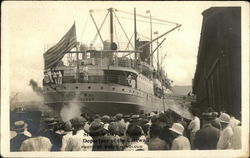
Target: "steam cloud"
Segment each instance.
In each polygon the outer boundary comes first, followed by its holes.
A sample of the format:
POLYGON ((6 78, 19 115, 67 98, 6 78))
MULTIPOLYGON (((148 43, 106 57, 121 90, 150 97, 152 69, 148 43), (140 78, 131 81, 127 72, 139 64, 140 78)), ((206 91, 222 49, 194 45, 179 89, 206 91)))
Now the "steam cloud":
POLYGON ((80 118, 81 116, 81 106, 76 102, 79 95, 77 95, 68 105, 64 105, 61 110, 60 113, 61 118, 63 122, 69 121, 70 120, 74 118, 80 118))
POLYGON ((43 92, 41 87, 39 87, 37 82, 32 79, 30 80, 30 84, 34 92, 38 95, 43 97, 43 92))

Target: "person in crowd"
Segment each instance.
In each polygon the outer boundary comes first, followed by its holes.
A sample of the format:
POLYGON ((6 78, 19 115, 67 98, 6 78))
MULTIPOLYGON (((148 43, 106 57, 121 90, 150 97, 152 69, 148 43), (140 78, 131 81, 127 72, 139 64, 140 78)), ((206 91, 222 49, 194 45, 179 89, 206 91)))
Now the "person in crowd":
POLYGON ((190 136, 191 148, 194 149, 194 141, 195 135, 198 130, 200 130, 200 120, 198 116, 196 115, 199 115, 195 112, 193 112, 194 118, 189 124, 188 126, 188 130, 190 130, 190 136))
POLYGON ((24 134, 25 128, 26 130, 28 125, 23 121, 21 120, 17 121, 14 124, 15 128, 14 126, 14 130, 15 130, 17 135, 13 138, 10 141, 10 151, 21 151, 19 150, 21 145, 23 141, 29 138, 30 138, 30 137, 24 134))
POLYGON ((129 122, 130 118, 130 115, 126 115, 124 116, 124 120, 126 127, 126 131, 128 128, 129 123, 130 125, 130 120, 129 122))
POLYGON ((116 113, 115 119, 116 117, 116 121, 118 128, 118 133, 119 131, 118 135, 120 136, 125 135, 126 125, 123 119, 123 115, 119 113, 117 115, 116 113))
POLYGON ((68 143, 69 139, 73 136, 72 129, 72 125, 70 121, 66 121, 68 122, 65 122, 64 128, 64 132, 62 138, 62 144, 61 151, 65 151, 66 146, 68 143))
POLYGON ((146 151, 148 150, 148 146, 145 142, 141 141, 139 141, 139 140, 142 135, 142 130, 137 124, 133 123, 131 124, 129 124, 128 129, 126 132, 127 137, 128 136, 127 140, 128 139, 126 146, 124 150, 125 151, 146 151))
POLYGON ((229 125, 230 121, 230 117, 229 115, 225 113, 221 113, 220 117, 219 117, 221 125, 221 134, 219 140, 217 144, 217 149, 231 149, 231 140, 233 135, 233 131, 231 126, 229 125))
POLYGON ((172 143, 171 150, 190 150, 191 148, 189 140, 184 135, 183 137, 184 126, 183 128, 182 124, 178 123, 174 123, 170 129, 170 131, 171 131, 174 138, 172 143))
MULTIPOLYGON (((49 139, 49 138, 39 135, 41 134, 37 131, 39 131, 39 127, 38 130, 37 128, 35 133, 34 131, 34 136, 31 138, 26 139, 21 145, 20 150, 21 151, 25 152, 32 151, 51 151, 53 145, 52 144, 50 140, 49 139)), ((40 127, 41 129, 41 126, 40 127)))
POLYGON ((148 149, 151 150, 169 150, 169 147, 164 140, 160 139, 159 137, 162 131, 161 132, 162 128, 158 125, 156 124, 152 124, 150 127, 149 132, 149 138, 150 136, 148 143, 147 141, 148 149))
POLYGON ((62 138, 61 135, 55 132, 54 128, 57 124, 57 122, 53 119, 55 118, 50 117, 52 118, 46 118, 45 120, 45 124, 46 128, 45 130, 42 134, 42 136, 47 137, 49 139, 53 146, 52 145, 51 151, 59 151, 61 147, 62 142, 62 138))
POLYGON ((220 136, 220 132, 219 129, 215 128, 211 123, 213 120, 212 114, 211 112, 205 113, 203 113, 202 116, 203 125, 201 129, 196 132, 194 142, 194 149, 205 150, 215 150, 216 148, 216 146, 220 136))
MULTIPOLYGON (((93 151, 117 151, 121 150, 122 146, 119 141, 115 137, 111 135, 107 135, 106 131, 104 129, 104 125, 101 121, 100 119, 95 119, 90 125, 90 135, 93 139, 93 151)), ((108 126, 112 126, 111 124, 108 126)))
POLYGON ((241 149, 241 138, 242 140, 241 135, 241 122, 238 122, 234 128, 233 133, 232 140, 231 138, 231 143, 232 149, 241 149))
POLYGON ((220 121, 218 117, 218 113, 216 112, 212 112, 212 115, 213 119, 211 123, 212 125, 213 126, 218 129, 219 129, 220 131, 221 127, 220 121))
POLYGON ((104 115, 101 120, 104 124, 104 128, 107 132, 109 129, 109 127, 108 129, 110 121, 110 116, 106 115, 104 115))
POLYGON ((81 117, 76 119, 75 120, 73 124, 74 132, 73 130, 73 134, 68 140, 65 149, 65 151, 92 151, 93 147, 93 141, 92 137, 87 134, 84 130, 84 124, 85 124, 87 120, 85 118, 81 117))
POLYGON ((183 117, 179 115, 177 117, 177 121, 175 122, 179 123, 184 127, 183 136, 187 137, 187 129, 188 131, 187 127, 188 129, 187 123, 183 117))

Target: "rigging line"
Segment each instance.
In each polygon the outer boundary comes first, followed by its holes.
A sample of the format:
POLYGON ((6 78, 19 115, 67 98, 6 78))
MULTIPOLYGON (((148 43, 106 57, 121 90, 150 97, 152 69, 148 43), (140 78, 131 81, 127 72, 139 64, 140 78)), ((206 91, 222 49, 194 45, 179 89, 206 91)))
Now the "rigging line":
MULTIPOLYGON (((133 39, 134 34, 133 33, 130 39, 129 38, 129 43, 128 43, 127 44, 125 51, 126 50, 130 49, 129 48, 129 44, 130 42, 131 44, 132 37, 133 39)), ((134 49, 133 46, 132 48, 134 49)))
MULTIPOLYGON (((103 44, 103 40, 101 35, 100 32, 99 28, 98 28, 93 16, 92 12, 94 11, 90 10, 89 12, 95 26, 98 34, 103 44)), ((107 16, 109 12, 108 12, 106 16, 107 16)), ((106 18, 105 17, 105 19, 106 19, 106 18)), ((104 21, 105 21, 105 20, 104 19, 104 21)))
MULTIPOLYGON (((171 26, 173 26, 171 24, 163 23, 156 22, 152 22, 152 24, 164 25, 171 26)), ((127 20, 132 20, 134 19, 126 17, 120 16, 117 17, 120 18, 127 20)), ((146 23, 150 23, 150 21, 141 20, 137 20, 137 21, 146 23)))
POLYGON ((118 47, 119 49, 119 43, 117 33, 116 27, 116 23, 114 23, 114 30, 117 42, 118 47))
MULTIPOLYGON (((154 20, 164 22, 173 24, 177 25, 181 25, 179 24, 178 23, 166 20, 156 18, 152 18, 152 20, 154 20)), ((126 11, 124 11, 115 9, 115 11, 127 14, 133 15, 134 14, 126 11)), ((137 16, 142 17, 148 19, 150 18, 147 16, 145 16, 140 14, 137 14, 137 16)))
POLYGON ((143 36, 141 37, 148 39, 146 40, 150 40, 150 38, 144 35, 140 34, 140 36, 143 36))
MULTIPOLYGON (((99 33, 98 32, 100 32, 106 20, 109 13, 108 11, 104 19, 101 24, 101 25, 98 30, 94 38, 92 41, 92 44, 95 42, 99 33)), ((102 43, 103 43, 103 42, 102 41, 102 43)))
POLYGON ((122 29, 122 30, 124 33, 126 37, 129 42, 129 43, 131 46, 133 50, 134 48, 127 35, 127 34, 121 24, 120 21, 117 16, 115 12, 114 13, 114 14, 119 24, 122 29))
POLYGON ((88 16, 84 26, 83 31, 80 37, 81 41, 82 40, 84 32, 85 32, 86 28, 89 18, 89 16, 88 16))

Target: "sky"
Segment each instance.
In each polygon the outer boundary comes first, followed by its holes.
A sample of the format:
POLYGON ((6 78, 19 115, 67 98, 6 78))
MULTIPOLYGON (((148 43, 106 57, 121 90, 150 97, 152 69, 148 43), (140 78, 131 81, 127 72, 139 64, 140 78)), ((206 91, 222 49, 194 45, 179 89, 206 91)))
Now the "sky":
MULTIPOLYGON (((162 53, 167 53, 166 59, 164 60, 163 65, 170 79, 174 81, 174 85, 192 85, 192 79, 194 75, 196 63, 202 22, 202 12, 212 6, 226 3, 198 2, 146 2, 85 2, 27 2, 6 2, 2 3, 2 24, 3 38, 2 43, 3 49, 2 53, 6 53, 8 58, 9 82, 10 91, 23 93, 31 91, 29 84, 31 78, 38 82, 40 86, 42 85, 43 73, 43 54, 45 50, 45 46, 57 43, 61 38, 69 29, 75 21, 76 25, 78 42, 87 42, 92 40, 95 33, 93 22, 89 17, 89 10, 94 9, 106 9, 111 7, 120 10, 127 11, 132 13, 134 8, 136 8, 137 13, 147 16, 146 11, 150 10, 152 17, 176 22, 182 25, 180 31, 176 30, 167 35, 164 43, 161 49, 162 53), (87 21, 87 27, 84 26, 87 21)), ((130 38, 134 27, 132 20, 121 19, 121 21, 130 38)), ((138 33, 149 37, 149 23, 142 23, 138 22, 138 33)), ((153 31, 158 31, 159 35, 167 31, 174 26, 162 25, 157 25, 153 24, 153 31)), ((99 26, 106 13, 105 11, 95 11, 94 15, 99 26)), ((102 31, 105 40, 108 38, 107 33, 107 28, 106 24, 102 31)), ((116 14, 120 17, 127 17, 127 14, 116 14)), ((118 39, 123 39, 124 37, 118 36, 118 39)), ((142 20, 148 21, 147 18, 142 20)), ((120 28, 116 25, 117 30, 120 28)))

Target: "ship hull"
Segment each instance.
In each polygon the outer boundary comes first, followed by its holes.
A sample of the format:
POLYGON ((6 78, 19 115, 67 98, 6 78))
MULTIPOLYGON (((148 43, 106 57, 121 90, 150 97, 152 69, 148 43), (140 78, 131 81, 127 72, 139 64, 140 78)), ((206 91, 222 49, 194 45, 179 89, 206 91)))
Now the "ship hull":
POLYGON ((172 109, 177 107, 176 103, 173 100, 165 98, 159 98, 153 95, 130 87, 113 84, 103 84, 95 83, 97 84, 89 83, 75 83, 73 84, 68 84, 44 86, 44 93, 45 103, 54 109, 55 115, 59 116, 61 109, 65 106, 79 106, 82 113, 95 114, 99 114, 103 115, 106 114, 113 115, 117 113, 129 114, 132 113, 136 114, 143 113, 147 113, 153 111, 164 111, 168 109, 172 109))

